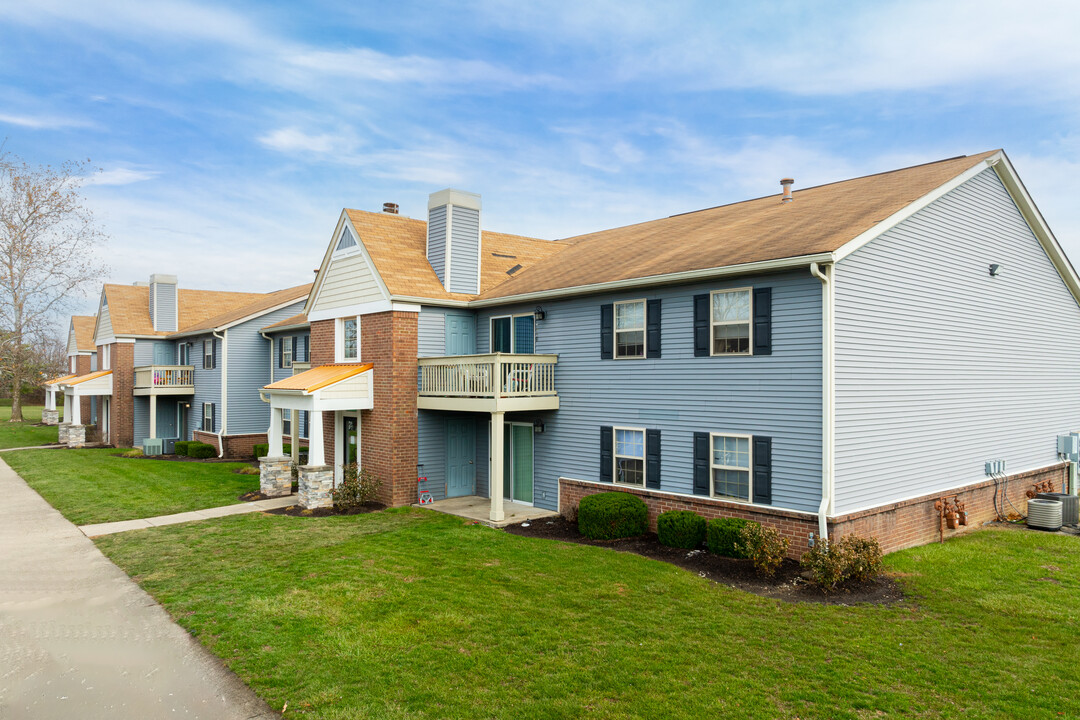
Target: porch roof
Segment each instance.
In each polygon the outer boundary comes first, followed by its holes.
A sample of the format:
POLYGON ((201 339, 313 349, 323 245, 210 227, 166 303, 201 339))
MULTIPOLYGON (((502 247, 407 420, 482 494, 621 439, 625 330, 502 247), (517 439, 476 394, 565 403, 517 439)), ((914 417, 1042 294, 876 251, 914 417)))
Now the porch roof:
POLYGON ((83 375, 75 376, 65 382, 64 385, 75 385, 107 376, 112 375, 112 370, 100 370, 83 375))
POLYGON ((78 378, 78 375, 74 374, 67 375, 48 380, 44 383, 46 386, 53 385, 61 385, 74 378, 78 378))
POLYGON ((113 388, 113 370, 102 370, 82 375, 73 376, 63 382, 61 386, 65 394, 77 396, 104 395, 111 395, 113 388))
POLYGON ((263 390, 271 392, 275 391, 298 391, 305 394, 309 394, 350 378, 373 368, 372 362, 362 364, 332 364, 319 366, 265 386, 263 390))

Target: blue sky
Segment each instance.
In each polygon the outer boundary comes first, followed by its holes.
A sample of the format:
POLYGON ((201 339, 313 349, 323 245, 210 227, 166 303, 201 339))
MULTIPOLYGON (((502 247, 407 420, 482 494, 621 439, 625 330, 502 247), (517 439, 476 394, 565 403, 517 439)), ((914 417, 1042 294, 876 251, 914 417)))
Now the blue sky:
POLYGON ((153 272, 176 273, 185 287, 263 291, 310 281, 342 207, 376 210, 389 200, 413 217, 425 216, 427 194, 450 185, 483 195, 485 228, 555 239, 776 192, 779 178, 793 175, 797 188, 998 147, 1005 148, 1052 228, 1074 261, 1080 260, 1080 204, 1075 200, 1080 160, 1080 52, 1075 48, 1080 6, 1065 2, 746 3, 742 2, 396 2, 392 3, 148 2, 37 0, 0 5, 0 132, 9 151, 38 164, 89 157, 101 170, 85 193, 111 239, 106 253, 114 283, 144 280, 153 272))

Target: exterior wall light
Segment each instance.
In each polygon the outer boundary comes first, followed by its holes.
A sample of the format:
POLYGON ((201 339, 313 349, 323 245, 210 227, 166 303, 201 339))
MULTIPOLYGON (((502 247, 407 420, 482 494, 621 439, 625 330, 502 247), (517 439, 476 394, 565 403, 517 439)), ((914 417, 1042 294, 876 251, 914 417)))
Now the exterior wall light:
POLYGON ((533 424, 534 434, 540 434, 544 433, 545 429, 545 425, 542 419, 536 419, 533 424))
POLYGON ((989 275, 992 277, 996 277, 1000 275, 1001 271, 1001 264, 989 264, 989 275))
POLYGON ((546 313, 541 306, 536 306, 534 313, 534 319, 537 321, 541 321, 545 319, 546 313))

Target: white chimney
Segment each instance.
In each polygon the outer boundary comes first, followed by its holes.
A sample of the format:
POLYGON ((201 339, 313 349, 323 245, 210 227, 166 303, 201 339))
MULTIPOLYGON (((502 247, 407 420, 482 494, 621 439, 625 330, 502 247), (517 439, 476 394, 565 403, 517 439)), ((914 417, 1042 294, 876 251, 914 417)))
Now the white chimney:
POLYGON ((438 278, 449 292, 478 294, 480 289, 481 217, 481 200, 479 195, 455 189, 446 189, 429 195, 428 216, 427 257, 438 278))
POLYGON ((149 310, 154 329, 158 331, 174 332, 178 330, 178 298, 177 279, 175 275, 154 274, 150 276, 149 289, 149 310))

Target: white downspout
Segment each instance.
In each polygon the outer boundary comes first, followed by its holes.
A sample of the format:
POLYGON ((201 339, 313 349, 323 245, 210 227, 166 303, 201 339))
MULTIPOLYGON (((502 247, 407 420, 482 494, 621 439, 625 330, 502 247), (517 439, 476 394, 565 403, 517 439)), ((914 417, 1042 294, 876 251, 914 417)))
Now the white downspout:
POLYGON ((825 266, 825 271, 820 263, 815 262, 810 265, 810 272, 822 282, 822 316, 823 320, 822 353, 822 400, 823 404, 822 441, 822 496, 818 514, 819 538, 824 541, 828 540, 827 517, 833 509, 834 489, 834 396, 834 285, 832 281, 832 270, 835 266, 825 266))
POLYGON ((219 442, 219 458, 223 457, 224 453, 224 446, 223 435, 226 434, 227 422, 227 408, 228 402, 227 398, 228 362, 227 337, 227 329, 219 335, 216 330, 211 334, 222 341, 221 362, 221 401, 222 409, 220 429, 217 434, 219 442))

